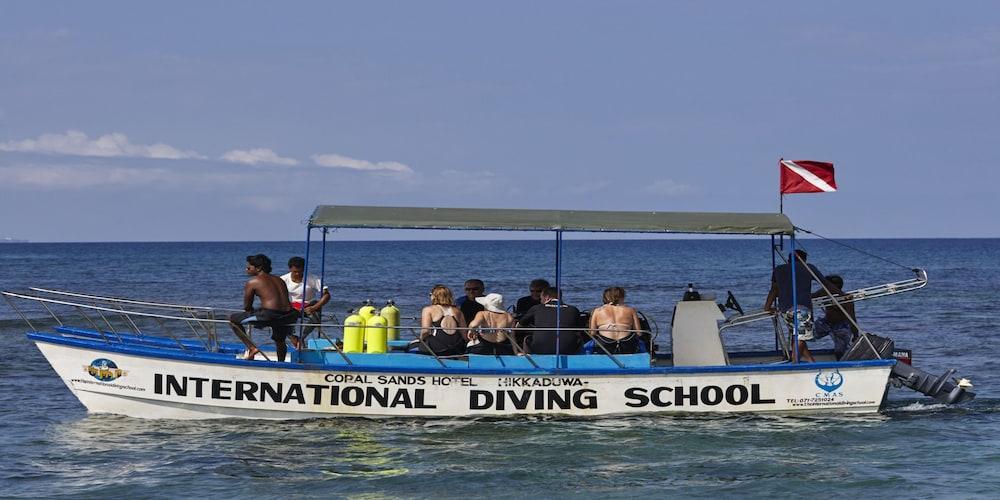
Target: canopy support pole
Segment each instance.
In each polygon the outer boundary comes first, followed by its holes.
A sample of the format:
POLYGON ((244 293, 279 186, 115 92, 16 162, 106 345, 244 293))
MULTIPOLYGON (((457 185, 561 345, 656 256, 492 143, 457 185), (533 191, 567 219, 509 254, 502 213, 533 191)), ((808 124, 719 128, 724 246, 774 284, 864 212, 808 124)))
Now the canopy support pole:
POLYGON ((556 244, 555 255, 556 265, 555 274, 556 288, 558 292, 556 312, 556 363, 553 369, 558 370, 559 364, 559 359, 561 348, 560 338, 561 326, 562 294, 561 274, 562 260, 562 243, 563 231, 560 229, 556 229, 556 244))
POLYGON ((793 349, 793 363, 799 363, 798 320, 797 285, 796 281, 796 268, 799 261, 796 252, 796 244, 794 231, 790 237, 790 245, 791 259, 789 259, 791 270, 791 280, 792 306, 791 310, 793 318, 793 333, 792 337, 793 349))
MULTIPOLYGON (((772 265, 772 278, 774 275, 774 270, 776 266, 776 255, 775 236, 771 234, 770 239, 770 253, 772 265)), ((781 337, 784 333, 780 333, 780 329, 776 327, 779 325, 775 322, 775 351, 778 352, 781 350, 781 337)))
POLYGON ((320 293, 322 293, 322 289, 325 285, 325 257, 326 253, 327 237, 329 230, 329 228, 324 227, 322 230, 321 261, 320 266, 320 293))
MULTIPOLYGON (((322 231, 321 257, 320 268, 320 289, 318 290, 319 296, 316 300, 321 300, 323 297, 325 286, 325 262, 327 238, 329 228, 323 226, 322 231)), ((316 326, 317 336, 322 335, 322 313, 320 313, 319 318, 320 326, 316 326)))
MULTIPOLYGON (((302 294, 302 311, 304 312, 307 301, 308 283, 308 277, 310 254, 312 225, 307 225, 307 231, 305 249, 305 262, 303 271, 302 294)), ((304 333, 304 326, 305 316, 301 313, 298 322, 299 346, 295 350, 295 363, 301 363, 301 350, 306 344, 306 339, 304 333)))

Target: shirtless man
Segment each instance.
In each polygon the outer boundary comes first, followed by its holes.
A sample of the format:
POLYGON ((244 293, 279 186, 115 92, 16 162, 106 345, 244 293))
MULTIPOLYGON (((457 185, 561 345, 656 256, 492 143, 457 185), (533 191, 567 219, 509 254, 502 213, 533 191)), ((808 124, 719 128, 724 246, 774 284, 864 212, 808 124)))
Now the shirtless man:
POLYGON ((259 350, 247 334, 244 325, 253 322, 268 322, 272 329, 272 338, 275 342, 278 361, 284 361, 287 353, 286 337, 291 336, 294 345, 298 346, 298 338, 291 334, 292 329, 291 325, 297 318, 297 312, 292 309, 288 296, 288 290, 283 280, 276 276, 271 275, 271 261, 265 254, 247 256, 246 274, 252 277, 244 285, 243 302, 244 312, 230 315, 230 325, 234 332, 249 348, 244 359, 253 359, 259 350), (253 305, 255 296, 260 299, 260 308, 254 309, 253 305))

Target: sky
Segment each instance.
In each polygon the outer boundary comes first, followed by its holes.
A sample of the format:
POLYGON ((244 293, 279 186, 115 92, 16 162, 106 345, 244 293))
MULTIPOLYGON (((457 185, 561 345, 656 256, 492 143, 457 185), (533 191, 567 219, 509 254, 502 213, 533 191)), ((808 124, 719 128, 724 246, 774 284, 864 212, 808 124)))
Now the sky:
MULTIPOLYGON (((421 2, 2 2, 0 7, 0 236, 42 241, 193 241, 302 240, 308 215, 319 204, 664 211, 778 211, 778 159, 829 161, 836 165, 837 193, 787 195, 784 209, 796 225, 833 237, 1000 237, 1000 5, 992 2, 675 2, 671 1, 421 2)), ((362 239, 394 237, 370 231, 346 235, 362 239)))

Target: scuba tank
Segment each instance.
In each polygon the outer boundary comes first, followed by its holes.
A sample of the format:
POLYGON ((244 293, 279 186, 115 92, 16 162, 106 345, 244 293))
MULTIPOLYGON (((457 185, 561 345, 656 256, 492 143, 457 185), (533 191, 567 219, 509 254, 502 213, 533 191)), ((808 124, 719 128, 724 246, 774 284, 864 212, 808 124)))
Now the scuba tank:
POLYGON ((393 300, 388 300, 385 305, 381 310, 379 314, 387 321, 388 333, 387 331, 388 340, 398 340, 399 336, 399 330, 394 327, 398 327, 400 323, 399 318, 400 312, 393 300))
POLYGON ((365 319, 353 310, 348 310, 348 316, 344 321, 344 328, 343 351, 346 353, 359 353, 363 352, 365 331, 365 319))
POLYGON ((376 313, 367 319, 364 334, 366 345, 365 353, 385 353, 387 350, 387 319, 376 313))
POLYGON ((362 307, 358 310, 358 314, 366 320, 375 314, 374 300, 369 299, 364 301, 362 307))
POLYGON ((685 301, 697 301, 701 300, 700 293, 693 288, 693 283, 689 283, 687 290, 684 294, 682 300, 685 301))

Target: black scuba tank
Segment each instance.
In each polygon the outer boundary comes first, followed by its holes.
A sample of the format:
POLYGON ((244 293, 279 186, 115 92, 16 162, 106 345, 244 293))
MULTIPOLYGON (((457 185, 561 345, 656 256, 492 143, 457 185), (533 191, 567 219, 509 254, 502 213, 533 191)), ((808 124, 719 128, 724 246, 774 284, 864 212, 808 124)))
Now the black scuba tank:
POLYGON ((683 296, 682 301, 697 301, 701 300, 700 293, 694 288, 693 283, 689 283, 686 291, 683 296))

